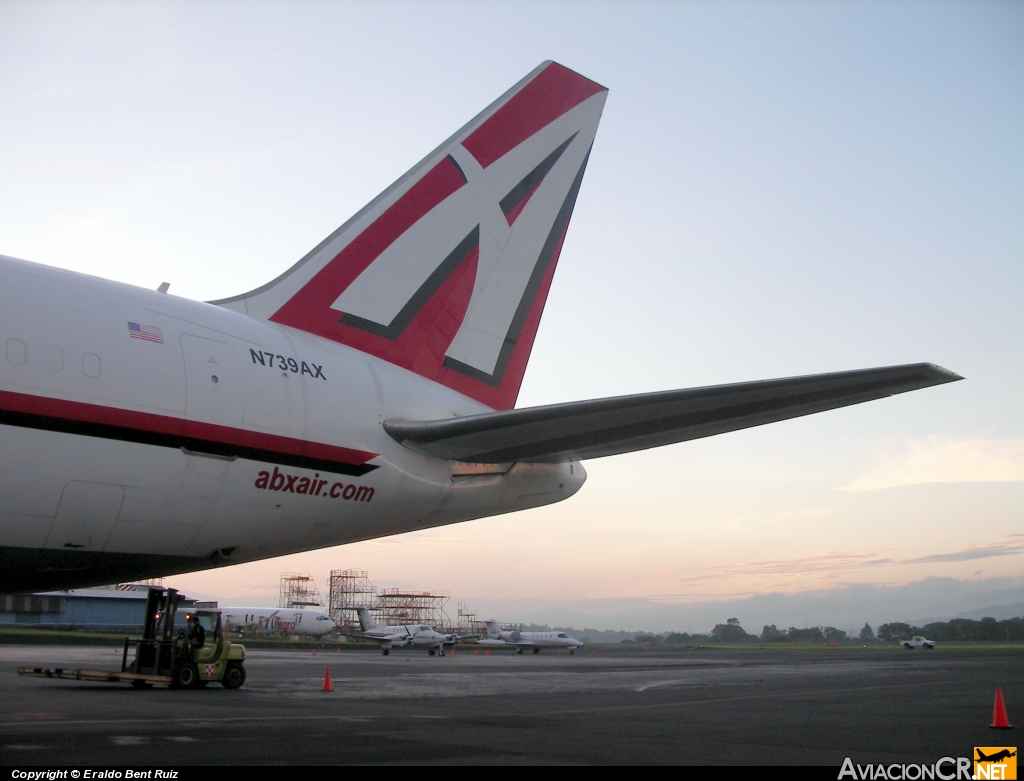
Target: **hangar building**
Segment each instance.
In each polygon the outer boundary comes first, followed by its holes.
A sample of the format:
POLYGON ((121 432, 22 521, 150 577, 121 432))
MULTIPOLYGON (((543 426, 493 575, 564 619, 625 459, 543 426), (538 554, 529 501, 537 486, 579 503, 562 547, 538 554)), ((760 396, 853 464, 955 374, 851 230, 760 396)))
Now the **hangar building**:
MULTIPOLYGON (((113 587, 46 592, 28 595, 0 595, 0 627, 16 625, 58 629, 80 629, 139 630, 144 622, 147 593, 147 587, 119 586, 113 587)), ((204 607, 216 607, 216 603, 202 602, 183 597, 179 607, 178 622, 183 622, 183 615, 186 610, 204 607)))

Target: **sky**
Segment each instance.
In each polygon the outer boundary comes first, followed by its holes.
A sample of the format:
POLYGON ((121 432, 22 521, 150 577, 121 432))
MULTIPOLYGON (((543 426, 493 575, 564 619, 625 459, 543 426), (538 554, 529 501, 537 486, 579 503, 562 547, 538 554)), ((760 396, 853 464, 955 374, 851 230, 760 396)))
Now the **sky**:
POLYGON ((883 614, 894 590, 919 582, 954 593, 1021 582, 1024 544, 1024 4, 1008 2, 665 3, 24 2, 0 0, 0 253, 151 288, 167 280, 176 294, 207 301, 251 290, 275 277, 542 60, 554 59, 611 89, 518 404, 525 405, 923 361, 953 369, 967 381, 791 421, 639 453, 588 461, 586 487, 566 503, 453 526, 170 579, 170 585, 235 603, 275 604, 280 572, 312 573, 324 591, 331 569, 365 568, 376 585, 438 590, 497 611, 501 620, 567 622, 583 604, 596 629, 630 625, 616 605, 658 605, 646 629, 706 630, 685 606, 749 604, 751 623, 774 623, 769 595, 875 593, 873 616, 883 614))

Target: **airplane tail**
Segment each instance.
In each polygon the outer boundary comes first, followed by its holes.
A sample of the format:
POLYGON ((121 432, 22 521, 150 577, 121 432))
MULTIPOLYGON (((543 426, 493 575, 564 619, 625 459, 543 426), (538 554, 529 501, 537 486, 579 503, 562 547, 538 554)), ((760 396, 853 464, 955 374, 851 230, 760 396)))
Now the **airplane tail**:
POLYGON ((364 607, 359 607, 357 610, 361 631, 366 632, 371 631, 377 627, 375 620, 372 617, 369 610, 364 607))
POLYGON ((538 67, 381 194, 279 278, 249 293, 212 303, 259 318, 306 331, 355 348, 439 382, 498 410, 514 407, 607 94, 607 89, 550 60, 538 67))
POLYGON ((500 628, 497 621, 493 619, 485 621, 486 631, 486 637, 489 639, 500 639, 500 628))

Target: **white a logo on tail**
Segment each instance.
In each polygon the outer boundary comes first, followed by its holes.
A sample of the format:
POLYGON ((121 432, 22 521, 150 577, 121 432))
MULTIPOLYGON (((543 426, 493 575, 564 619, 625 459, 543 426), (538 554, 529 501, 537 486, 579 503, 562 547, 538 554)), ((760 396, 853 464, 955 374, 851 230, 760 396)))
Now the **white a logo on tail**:
POLYGON ((607 93, 604 88, 555 63, 546 62, 392 186, 280 279, 246 296, 218 303, 338 341, 410 369, 497 408, 511 408, 515 402, 607 93))

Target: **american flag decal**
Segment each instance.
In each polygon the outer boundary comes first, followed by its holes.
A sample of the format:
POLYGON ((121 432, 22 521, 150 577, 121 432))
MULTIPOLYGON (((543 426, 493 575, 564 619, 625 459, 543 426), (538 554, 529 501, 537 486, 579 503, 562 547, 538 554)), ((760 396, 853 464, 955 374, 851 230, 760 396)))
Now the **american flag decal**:
POLYGON ((154 326, 146 325, 133 322, 128 322, 129 335, 133 338, 164 344, 164 340, 161 328, 154 326))

